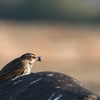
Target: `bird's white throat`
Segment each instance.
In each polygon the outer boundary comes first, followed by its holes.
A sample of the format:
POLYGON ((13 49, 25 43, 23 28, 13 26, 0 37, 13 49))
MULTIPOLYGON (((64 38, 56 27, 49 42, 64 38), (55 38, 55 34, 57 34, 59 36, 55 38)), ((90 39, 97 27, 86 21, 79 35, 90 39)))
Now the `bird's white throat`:
POLYGON ((29 63, 25 68, 23 75, 24 73, 24 75, 29 74, 30 74, 33 64, 29 63))

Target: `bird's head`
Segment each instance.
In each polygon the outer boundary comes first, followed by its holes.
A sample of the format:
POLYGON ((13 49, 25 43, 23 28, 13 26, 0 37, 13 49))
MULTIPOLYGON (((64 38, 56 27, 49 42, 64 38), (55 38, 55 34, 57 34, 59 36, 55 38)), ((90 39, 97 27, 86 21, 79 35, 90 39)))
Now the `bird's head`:
POLYGON ((30 63, 34 63, 36 61, 42 61, 42 58, 39 56, 34 55, 36 54, 29 53, 25 53, 27 54, 23 54, 20 58, 24 60, 28 60, 30 63))

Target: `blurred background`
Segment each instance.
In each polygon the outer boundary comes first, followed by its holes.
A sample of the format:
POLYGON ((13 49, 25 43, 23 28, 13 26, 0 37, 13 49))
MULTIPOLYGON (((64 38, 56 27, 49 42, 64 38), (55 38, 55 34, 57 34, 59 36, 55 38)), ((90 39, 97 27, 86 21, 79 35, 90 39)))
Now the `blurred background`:
POLYGON ((30 52, 43 57, 43 61, 42 63, 38 62, 35 63, 33 68, 32 70, 33 72, 48 71, 54 71, 66 74, 71 76, 82 82, 86 87, 87 88, 96 93, 100 94, 100 39, 100 0, 74 0, 76 1, 70 0, 29 0, 31 1, 25 0, 0 0, 0 55, 0 68, 1 68, 6 64, 15 58, 20 56, 25 53, 30 52))

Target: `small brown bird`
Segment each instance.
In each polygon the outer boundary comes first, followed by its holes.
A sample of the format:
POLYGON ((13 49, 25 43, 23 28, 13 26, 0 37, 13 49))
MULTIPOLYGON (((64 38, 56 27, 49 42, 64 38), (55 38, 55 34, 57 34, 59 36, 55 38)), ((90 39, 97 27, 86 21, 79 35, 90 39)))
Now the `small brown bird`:
POLYGON ((34 62, 37 61, 42 61, 42 58, 38 56, 34 56, 36 55, 31 53, 27 53, 25 54, 24 54, 21 56, 15 59, 3 67, 0 72, 0 83, 2 83, 17 76, 24 75, 26 75, 30 73, 31 72, 31 68, 32 68, 34 62))

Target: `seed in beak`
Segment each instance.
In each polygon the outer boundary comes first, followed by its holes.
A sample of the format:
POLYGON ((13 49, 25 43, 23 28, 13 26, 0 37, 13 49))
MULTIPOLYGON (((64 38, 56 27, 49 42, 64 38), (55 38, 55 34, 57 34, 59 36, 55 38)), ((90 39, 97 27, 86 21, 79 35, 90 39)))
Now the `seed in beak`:
POLYGON ((42 57, 38 57, 38 61, 42 61, 42 57))

